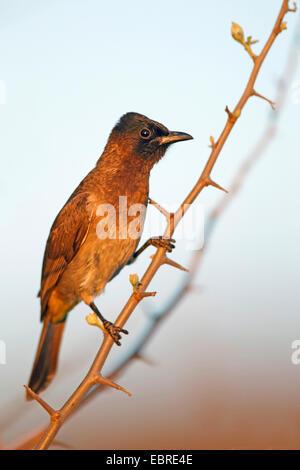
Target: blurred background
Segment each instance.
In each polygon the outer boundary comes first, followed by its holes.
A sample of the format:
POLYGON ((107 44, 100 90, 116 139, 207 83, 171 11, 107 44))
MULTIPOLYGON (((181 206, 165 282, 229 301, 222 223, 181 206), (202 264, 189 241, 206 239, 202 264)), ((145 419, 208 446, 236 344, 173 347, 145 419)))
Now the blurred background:
MULTIPOLYGON (((26 403, 23 384, 27 383, 40 332, 38 291, 44 246, 53 220, 75 187, 95 164, 116 121, 126 111, 136 111, 161 122, 171 129, 190 132, 195 140, 175 146, 151 173, 150 196, 166 208, 176 208, 196 182, 209 155, 209 136, 218 137, 226 122, 225 106, 234 107, 243 92, 251 71, 251 59, 230 34, 231 21, 239 23, 247 35, 261 41, 252 48, 259 53, 273 27, 282 0, 269 2, 232 0, 208 2, 196 0, 160 2, 80 0, 0 0, 0 53, 1 250, 0 340, 6 343, 6 365, 0 364, 0 439, 6 446, 47 423, 47 415, 37 403, 26 403)), ((151 364, 134 360, 116 380, 133 394, 132 399, 114 390, 104 391, 65 423, 58 436, 60 440, 78 449, 251 449, 300 449, 300 366, 292 363, 292 342, 300 339, 299 248, 300 228, 299 149, 300 67, 295 65, 287 90, 285 105, 281 112, 276 135, 258 162, 250 171, 240 192, 219 220, 193 284, 200 287, 189 292, 157 330, 143 352, 151 364)), ((60 407, 84 377, 99 347, 102 332, 86 324, 87 307, 81 303, 70 315, 63 343, 57 377, 42 396, 54 407, 60 407)), ((270 106, 262 100, 251 98, 227 141, 213 172, 213 179, 226 188, 273 118, 270 106)), ((145 299, 136 310, 127 325, 130 333, 109 357, 105 370, 108 374, 128 352, 143 330, 149 313, 160 310, 184 280, 186 273, 164 266, 149 287, 158 292, 155 298, 145 299)), ((300 43, 296 30, 298 12, 287 16, 288 30, 280 34, 267 57, 257 81, 256 90, 271 99, 275 97, 289 54, 294 51, 294 66, 300 43)), ((126 268, 109 284, 97 303, 109 319, 115 319, 131 292, 129 273, 142 275, 154 250, 148 249, 137 263, 126 268)), ((215 188, 207 188, 195 203, 207 215, 223 195, 215 188)), ((172 257, 187 267, 194 254, 180 236, 172 257)))

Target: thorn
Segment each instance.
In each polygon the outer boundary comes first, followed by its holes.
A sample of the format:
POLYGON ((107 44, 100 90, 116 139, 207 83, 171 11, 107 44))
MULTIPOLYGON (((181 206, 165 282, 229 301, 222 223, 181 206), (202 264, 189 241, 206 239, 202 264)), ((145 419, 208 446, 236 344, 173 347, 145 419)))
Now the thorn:
POLYGON ((227 105, 226 106, 225 111, 228 115, 229 118, 232 118, 233 114, 232 113, 229 109, 227 105))
POLYGON ((216 144, 213 136, 210 136, 210 143, 212 143, 208 146, 211 147, 213 150, 216 146, 216 144))
POLYGON ((135 291, 137 292, 133 292, 133 294, 138 301, 140 301, 144 298, 147 297, 151 297, 155 296, 157 292, 156 291, 150 292, 141 292, 135 291))
POLYGON ((139 301, 143 299, 144 297, 155 296, 156 294, 156 292, 141 292, 139 291, 140 287, 142 284, 139 280, 139 278, 137 274, 131 274, 129 277, 131 283, 133 287, 133 294, 136 298, 139 301))
POLYGON ((286 11, 291 12, 296 12, 297 10, 297 6, 296 2, 293 2, 293 8, 288 8, 288 10, 286 11))
POLYGON ((166 256, 164 262, 164 264, 166 264, 174 267, 180 270, 187 272, 189 272, 189 269, 186 268, 174 261, 170 259, 166 256))
POLYGON ((51 417, 53 417, 59 413, 55 410, 49 405, 38 395, 29 387, 27 385, 23 385, 26 389, 31 398, 37 401, 47 412, 51 417))
POLYGON ((272 101, 264 96, 260 94, 254 90, 253 89, 252 95, 255 96, 256 96, 268 102, 271 106, 274 111, 276 108, 276 103, 272 101))
POLYGON ((216 183, 212 180, 210 179, 212 178, 207 178, 206 183, 207 187, 208 186, 210 185, 215 187, 225 192, 226 193, 228 193, 228 191, 216 183))
POLYGON ((168 219, 166 220, 169 220, 171 216, 171 214, 161 206, 153 200, 150 197, 148 200, 151 205, 152 205, 168 219))
POLYGON ((238 118, 240 117, 241 113, 242 112, 238 109, 236 110, 232 113, 229 109, 227 105, 226 106, 225 111, 228 115, 228 120, 231 122, 235 123, 238 118))
POLYGON ((132 396, 132 394, 124 388, 107 378, 105 378, 100 375, 101 376, 96 377, 93 383, 96 385, 96 384, 101 383, 101 384, 109 386, 118 390, 122 391, 128 395, 128 396, 132 396))

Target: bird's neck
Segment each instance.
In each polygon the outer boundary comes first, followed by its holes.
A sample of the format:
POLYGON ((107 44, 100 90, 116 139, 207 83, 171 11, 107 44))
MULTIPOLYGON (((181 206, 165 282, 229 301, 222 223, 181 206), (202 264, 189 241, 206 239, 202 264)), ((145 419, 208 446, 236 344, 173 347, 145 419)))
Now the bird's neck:
POLYGON ((124 146, 108 142, 103 153, 99 159, 96 166, 103 171, 103 170, 108 173, 117 175, 121 177, 127 178, 127 181, 132 179, 139 180, 144 180, 145 178, 149 178, 150 172, 153 166, 154 162, 145 160, 143 157, 133 153, 124 146))
POLYGON ((146 204, 148 196, 150 171, 153 166, 147 163, 139 156, 121 153, 119 148, 112 146, 107 146, 98 161, 95 169, 101 176, 101 180, 104 180, 106 188, 114 189, 114 192, 128 197, 133 202, 139 202, 146 204))

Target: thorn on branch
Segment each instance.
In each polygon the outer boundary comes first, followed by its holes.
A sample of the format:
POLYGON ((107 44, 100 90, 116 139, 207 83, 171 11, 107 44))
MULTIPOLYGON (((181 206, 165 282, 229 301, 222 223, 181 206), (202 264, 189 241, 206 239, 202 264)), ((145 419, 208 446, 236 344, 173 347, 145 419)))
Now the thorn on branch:
POLYGON ((228 115, 228 119, 231 120, 233 119, 233 114, 229 109, 227 105, 226 106, 225 111, 228 115))
POLYGON ((241 114, 241 110, 237 109, 232 113, 229 109, 227 105, 226 106, 225 111, 228 115, 228 120, 233 123, 235 123, 238 118, 239 118, 241 114))
POLYGON ((109 386, 118 390, 122 391, 128 395, 128 396, 132 396, 132 394, 124 388, 114 382, 109 379, 105 378, 104 377, 100 375, 93 380, 93 384, 95 385, 101 383, 101 384, 109 386))
POLYGON ((209 147, 213 149, 214 150, 216 146, 216 144, 213 136, 210 136, 210 143, 209 147))
POLYGON ((254 90, 253 89, 252 95, 262 99, 268 102, 274 111, 276 108, 276 103, 272 101, 266 97, 262 95, 254 90))
POLYGON ((139 301, 146 297, 151 297, 155 296, 157 292, 155 291, 151 292, 134 292, 134 294, 135 298, 139 301))
POLYGON ((133 288, 133 294, 136 298, 139 301, 143 299, 145 297, 155 296, 156 294, 156 292, 140 292, 140 286, 142 285, 137 274, 131 274, 129 277, 130 283, 132 284, 133 288))
POLYGON ((208 177, 205 182, 205 185, 208 186, 212 186, 217 188, 221 190, 226 193, 228 193, 228 191, 221 186, 216 183, 209 177, 208 177))
POLYGON ((165 216, 167 220, 170 220, 171 216, 170 212, 169 212, 166 210, 161 206, 153 200, 150 198, 148 198, 149 203, 152 205, 160 212, 165 216))
POLYGON ((29 396, 40 404, 46 411, 50 416, 51 418, 51 420, 55 420, 60 417, 60 412, 55 410, 38 395, 29 387, 27 385, 23 385, 26 389, 29 396))
POLYGON ((166 256, 164 260, 164 264, 166 264, 172 266, 173 266, 173 267, 186 272, 190 272, 188 271, 190 270, 184 267, 178 263, 170 259, 166 256))
POLYGON ((296 12, 297 10, 297 6, 296 2, 293 2, 293 8, 289 8, 289 6, 287 11, 290 12, 296 12))

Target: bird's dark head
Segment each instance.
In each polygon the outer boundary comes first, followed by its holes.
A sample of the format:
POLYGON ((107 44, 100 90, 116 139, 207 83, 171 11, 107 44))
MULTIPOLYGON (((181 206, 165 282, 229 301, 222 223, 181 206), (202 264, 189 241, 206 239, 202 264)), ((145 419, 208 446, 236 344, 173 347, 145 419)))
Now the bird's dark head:
POLYGON ((134 112, 130 112, 122 116, 112 131, 109 141, 118 146, 124 156, 128 156, 132 159, 138 159, 142 163, 151 168, 155 162, 161 159, 170 145, 176 142, 192 139, 192 136, 186 133, 170 131, 163 125, 158 122, 152 120, 143 115, 134 112))

